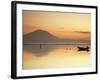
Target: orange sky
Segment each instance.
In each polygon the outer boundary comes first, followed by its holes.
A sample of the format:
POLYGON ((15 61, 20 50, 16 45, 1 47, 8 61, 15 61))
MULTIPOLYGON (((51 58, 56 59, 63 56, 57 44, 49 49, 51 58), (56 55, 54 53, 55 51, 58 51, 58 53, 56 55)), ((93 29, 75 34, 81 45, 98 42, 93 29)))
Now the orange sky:
POLYGON ((23 10, 23 33, 26 34, 34 31, 39 29, 47 31, 56 36, 60 38, 64 38, 77 39, 89 40, 90 38, 90 33, 91 15, 89 14, 76 13, 72 13, 56 12, 36 11, 27 10, 23 10))

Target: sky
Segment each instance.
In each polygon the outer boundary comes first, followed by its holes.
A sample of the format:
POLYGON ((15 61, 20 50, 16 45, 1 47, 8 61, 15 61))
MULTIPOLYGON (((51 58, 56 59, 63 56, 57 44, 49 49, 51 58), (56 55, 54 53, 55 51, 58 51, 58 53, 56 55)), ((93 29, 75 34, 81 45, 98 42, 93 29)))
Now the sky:
POLYGON ((47 31, 53 35, 55 35, 57 37, 65 39, 68 38, 66 39, 70 38, 68 39, 83 40, 90 40, 91 24, 91 14, 87 13, 79 13, 63 12, 58 12, 42 11, 35 11, 27 10, 23 10, 23 14, 22 12, 23 18, 23 33, 24 35, 29 33, 32 32, 33 32, 39 29, 42 30, 47 31))

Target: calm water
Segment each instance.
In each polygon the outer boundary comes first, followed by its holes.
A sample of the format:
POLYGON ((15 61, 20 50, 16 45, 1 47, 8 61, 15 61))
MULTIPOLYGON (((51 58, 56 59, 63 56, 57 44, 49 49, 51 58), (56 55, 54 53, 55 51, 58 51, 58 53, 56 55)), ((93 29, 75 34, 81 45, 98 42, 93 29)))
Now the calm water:
POLYGON ((82 47, 86 47, 90 45, 24 45, 23 52, 23 69, 36 69, 51 68, 60 68, 75 67, 87 67, 91 66, 91 56, 90 51, 78 51, 78 47, 77 49, 78 46, 82 47))

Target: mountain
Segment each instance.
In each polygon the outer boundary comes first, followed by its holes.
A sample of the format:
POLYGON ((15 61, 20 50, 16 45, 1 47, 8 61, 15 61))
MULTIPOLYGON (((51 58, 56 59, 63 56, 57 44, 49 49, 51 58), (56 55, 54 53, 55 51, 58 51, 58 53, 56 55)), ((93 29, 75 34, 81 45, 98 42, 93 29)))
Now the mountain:
POLYGON ((34 43, 32 44, 37 43, 53 43, 58 44, 58 43, 62 44, 66 43, 64 44, 75 43, 79 43, 79 41, 77 41, 69 39, 61 39, 53 35, 46 31, 42 30, 36 30, 36 31, 29 33, 23 36, 23 40, 24 44, 30 44, 34 43))

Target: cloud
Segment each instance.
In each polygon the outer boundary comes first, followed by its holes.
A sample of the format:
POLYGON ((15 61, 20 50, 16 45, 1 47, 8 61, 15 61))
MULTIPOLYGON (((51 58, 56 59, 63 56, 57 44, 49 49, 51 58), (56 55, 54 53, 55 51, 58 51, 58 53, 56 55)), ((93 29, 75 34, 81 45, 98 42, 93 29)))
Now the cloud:
POLYGON ((83 31, 72 31, 76 33, 88 34, 91 32, 83 31))

